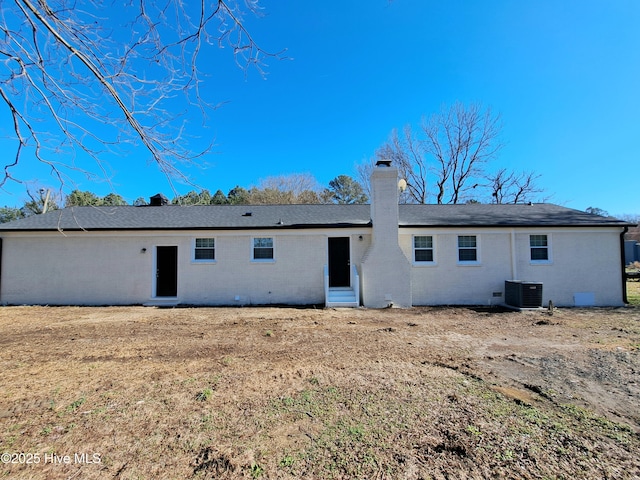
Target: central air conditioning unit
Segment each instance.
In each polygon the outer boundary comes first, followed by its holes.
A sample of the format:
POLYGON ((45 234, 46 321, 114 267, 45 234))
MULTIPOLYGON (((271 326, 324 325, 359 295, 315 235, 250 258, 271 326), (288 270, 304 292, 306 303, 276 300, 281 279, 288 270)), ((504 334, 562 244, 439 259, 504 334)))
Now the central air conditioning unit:
POLYGON ((533 282, 513 280, 509 281, 505 281, 505 303, 510 306, 521 308, 535 308, 542 307, 543 284, 540 282, 533 282))

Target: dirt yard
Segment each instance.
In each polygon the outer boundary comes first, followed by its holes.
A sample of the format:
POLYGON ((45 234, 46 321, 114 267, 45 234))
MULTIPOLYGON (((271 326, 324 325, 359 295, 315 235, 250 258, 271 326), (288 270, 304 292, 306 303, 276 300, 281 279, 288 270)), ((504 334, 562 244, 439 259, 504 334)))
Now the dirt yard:
POLYGON ((523 312, 461 308, 416 308, 404 310, 258 308, 0 307, 0 478, 22 479, 319 478, 437 479, 454 478, 640 478, 640 307, 613 309, 556 309, 551 316, 547 311, 523 312))

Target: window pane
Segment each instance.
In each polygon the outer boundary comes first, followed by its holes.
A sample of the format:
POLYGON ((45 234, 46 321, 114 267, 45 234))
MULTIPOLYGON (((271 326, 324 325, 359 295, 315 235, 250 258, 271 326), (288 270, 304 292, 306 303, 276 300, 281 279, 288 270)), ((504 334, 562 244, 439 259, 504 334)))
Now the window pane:
POLYGON ((211 248, 215 247, 215 239, 213 238, 196 238, 196 247, 199 248, 211 248))
POLYGON ((476 246, 476 236, 459 236, 458 239, 458 246, 460 247, 475 248, 476 246))
POLYGON ((269 237, 264 237, 260 238, 254 238, 253 241, 254 246, 254 250, 253 259, 273 259, 273 238, 269 237))
POLYGON ((416 249, 415 252, 415 261, 418 262, 432 262, 433 260, 433 250, 431 249, 416 249))
POLYGON ((215 238, 195 238, 195 245, 194 258, 197 260, 215 260, 215 238))
POLYGON ((273 249, 271 248, 254 248, 254 259, 273 259, 273 249))
POLYGON ((477 253, 475 249, 459 249, 458 254, 459 252, 459 261, 477 261, 477 253))
POLYGON ((254 247, 259 248, 272 248, 273 246, 273 239, 269 237, 265 237, 267 238, 254 238, 254 247))
POLYGON ((433 241, 432 236, 418 236, 414 237, 414 247, 417 248, 432 248, 433 246, 433 241))
POLYGON ((531 260, 548 260, 548 249, 546 248, 531 248, 531 260))
POLYGON ((215 259, 215 250, 213 249, 196 249, 195 252, 195 259, 198 260, 211 260, 215 259))
POLYGON ((548 246, 547 239, 547 235, 531 235, 530 238, 530 246, 533 247, 546 247, 548 246))

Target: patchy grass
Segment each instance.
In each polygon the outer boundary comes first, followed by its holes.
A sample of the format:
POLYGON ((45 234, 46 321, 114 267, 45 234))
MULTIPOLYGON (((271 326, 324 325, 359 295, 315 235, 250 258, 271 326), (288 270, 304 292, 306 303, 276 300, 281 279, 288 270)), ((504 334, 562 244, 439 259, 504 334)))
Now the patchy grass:
MULTIPOLYGON (((621 466, 611 464, 608 457, 638 447, 638 440, 629 427, 606 420, 580 407, 565 404, 558 408, 534 407, 516 403, 494 391, 482 381, 432 367, 411 380, 382 381, 311 386, 291 396, 278 397, 250 406, 251 414, 243 419, 244 428, 257 428, 255 437, 246 440, 242 448, 252 452, 256 460, 237 465, 231 458, 206 465, 198 464, 195 470, 205 470, 216 478, 230 478, 248 472, 255 477, 266 472, 277 478, 413 478, 408 472, 428 472, 442 475, 451 471, 477 478, 509 476, 514 472, 533 471, 538 475, 554 478, 576 471, 596 471, 603 467, 611 476, 625 475, 621 466)), ((222 458, 226 450, 217 446, 217 458, 222 458)), ((230 428, 219 423, 218 431, 230 428)))
POLYGON ((603 387, 596 400, 619 388, 624 401, 636 406, 640 396, 634 383, 640 340, 640 315, 638 309, 558 310, 550 323, 538 323, 547 313, 520 313, 463 309, 355 310, 75 308, 23 308, 0 308, 0 452, 31 454, 39 463, 0 463, 0 478, 22 479, 281 478, 355 479, 486 478, 635 478, 640 475, 640 441, 633 411, 614 397, 598 413, 579 390, 566 391, 567 386, 588 382, 589 389, 603 387), (629 414, 628 423, 603 413, 629 414), (527 372, 527 383, 516 383, 520 372, 527 372), (539 360, 541 367, 538 377, 534 367, 539 360))
POLYGON ((627 281, 626 285, 627 289, 627 299, 630 305, 640 307, 640 281, 627 281))

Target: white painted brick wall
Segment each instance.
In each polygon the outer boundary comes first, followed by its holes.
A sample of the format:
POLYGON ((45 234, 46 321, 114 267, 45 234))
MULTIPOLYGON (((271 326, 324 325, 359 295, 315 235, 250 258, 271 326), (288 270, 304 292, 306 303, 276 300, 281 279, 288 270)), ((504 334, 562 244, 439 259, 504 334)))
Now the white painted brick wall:
MULTIPOLYGON (((515 272, 518 280, 543 282, 543 306, 551 300, 558 306, 574 306, 574 294, 579 293, 594 293, 596 306, 622 306, 622 288, 618 229, 565 229, 551 228, 547 229, 517 229, 515 233, 516 257, 515 272), (529 234, 546 234, 550 240, 552 261, 548 264, 537 264, 530 262, 529 234)), ((401 245, 407 257, 412 258, 412 235, 433 235, 435 244, 435 266, 421 266, 412 262, 412 273, 413 305, 473 304, 478 305, 504 303, 504 297, 493 297, 493 292, 504 292, 504 280, 512 280, 511 230, 480 229, 473 231, 462 229, 455 231, 437 231, 426 229, 401 229, 401 245), (476 266, 462 266, 457 261, 457 236, 474 234, 478 236, 480 263, 476 266)))
POLYGON ((374 168, 371 179, 372 194, 371 205, 373 227, 371 244, 362 261, 362 297, 365 307, 380 308, 393 304, 394 306, 407 307, 412 305, 411 268, 408 259, 400 248, 398 237, 398 168, 381 166, 374 168))
POLYGON ((352 262, 359 267, 361 258, 370 244, 368 229, 352 230, 335 230, 214 232, 185 232, 180 234, 157 232, 147 232, 127 234, 104 232, 69 232, 64 236, 58 233, 23 236, 13 233, 3 234, 3 272, 12 272, 2 279, 0 301, 9 304, 71 304, 86 305, 147 303, 154 296, 155 250, 156 245, 178 245, 178 301, 188 304, 229 305, 265 304, 324 304, 323 268, 327 261, 327 239, 329 235, 351 237, 352 262), (194 238, 209 236, 216 238, 216 263, 192 262, 194 238), (275 262, 251 262, 254 237, 273 237, 275 242, 275 262))

